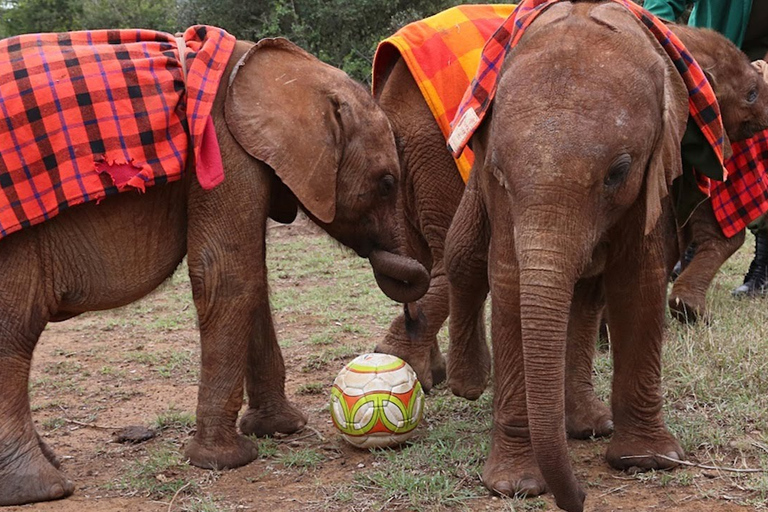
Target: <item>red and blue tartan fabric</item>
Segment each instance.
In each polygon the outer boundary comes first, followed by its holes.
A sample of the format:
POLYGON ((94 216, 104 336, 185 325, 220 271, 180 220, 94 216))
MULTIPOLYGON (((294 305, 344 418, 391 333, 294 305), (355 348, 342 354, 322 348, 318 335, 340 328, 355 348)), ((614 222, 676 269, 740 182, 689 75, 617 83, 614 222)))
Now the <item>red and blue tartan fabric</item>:
POLYGON ((722 183, 718 182, 713 183, 711 194, 712 206, 716 217, 725 236, 731 237, 743 230, 751 222, 768 211, 768 178, 765 174, 768 170, 768 130, 764 130, 749 139, 732 143, 733 156, 726 161, 726 168, 728 172, 728 180, 722 183))
POLYGON ((205 26, 190 27, 179 40, 170 34, 145 30, 108 30, 19 35, 0 41, 0 215, 0 237, 43 221, 74 205, 103 198, 124 190, 143 190, 147 186, 181 180, 190 155, 196 163, 211 162, 209 174, 198 168, 198 179, 209 189, 223 179, 219 155, 200 154, 218 150, 210 114, 219 83, 234 48, 235 38, 220 28, 205 26), (183 66, 180 58, 179 43, 185 43, 183 66))
MULTIPOLYGON (((553 4, 562 0, 524 0, 486 43, 476 75, 466 92, 453 122, 448 146, 456 158, 461 154, 475 130, 480 124, 494 96, 504 58, 518 42, 526 29, 540 13, 553 4)), ((689 90, 689 106, 690 114, 713 149, 718 160, 722 165, 723 159, 724 132, 719 107, 715 95, 702 70, 678 38, 660 21, 641 7, 628 0, 611 0, 628 8, 651 32, 669 55, 689 90)), ((702 192, 709 193, 708 179, 697 176, 702 192)), ((724 169, 723 177, 727 176, 724 169)))

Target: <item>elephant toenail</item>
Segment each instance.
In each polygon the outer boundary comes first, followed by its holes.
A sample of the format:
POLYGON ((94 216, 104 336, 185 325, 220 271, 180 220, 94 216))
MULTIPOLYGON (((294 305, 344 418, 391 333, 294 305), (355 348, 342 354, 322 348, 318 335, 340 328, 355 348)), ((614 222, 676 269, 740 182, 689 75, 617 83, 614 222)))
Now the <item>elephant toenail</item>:
POLYGON ((607 420, 603 425, 603 430, 607 432, 613 432, 614 428, 614 424, 612 420, 607 420))
POLYGON ((527 478, 520 481, 519 489, 517 494, 521 496, 535 496, 541 494, 543 491, 540 486, 538 480, 531 478, 527 478))
POLYGON ((666 452, 666 457, 670 458, 668 459, 673 459, 677 461, 679 461, 681 460, 681 456, 675 451, 671 451, 667 453, 666 452))
POLYGON ((496 483, 493 487, 493 491, 499 494, 506 496, 512 496, 514 493, 511 483, 508 481, 501 481, 496 483))

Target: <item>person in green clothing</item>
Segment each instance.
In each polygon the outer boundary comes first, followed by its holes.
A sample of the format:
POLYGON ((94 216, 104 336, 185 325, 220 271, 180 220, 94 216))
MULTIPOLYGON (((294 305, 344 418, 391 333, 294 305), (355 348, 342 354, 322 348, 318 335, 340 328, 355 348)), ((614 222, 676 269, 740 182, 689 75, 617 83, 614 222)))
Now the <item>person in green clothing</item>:
MULTIPOLYGON (((726 36, 744 51, 752 61, 763 59, 768 51, 768 0, 645 0, 643 7, 658 18, 674 21, 678 20, 688 6, 693 5, 688 22, 691 26, 711 28, 726 36)), ((733 295, 742 296, 763 295, 768 294, 768 213, 752 222, 749 227, 756 239, 755 255, 742 284, 733 291, 733 295)), ((684 257, 689 260, 693 255, 690 247, 684 257)))

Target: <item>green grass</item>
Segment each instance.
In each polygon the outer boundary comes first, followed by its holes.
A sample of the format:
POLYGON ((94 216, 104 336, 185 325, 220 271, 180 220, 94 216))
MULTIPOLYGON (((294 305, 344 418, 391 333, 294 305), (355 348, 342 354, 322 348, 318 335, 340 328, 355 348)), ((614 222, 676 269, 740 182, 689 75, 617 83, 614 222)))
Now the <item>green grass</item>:
POLYGON ((223 510, 229 510, 230 508, 223 508, 214 497, 209 495, 202 498, 194 497, 190 497, 184 500, 180 507, 181 512, 220 512, 223 510))
MULTIPOLYGON (((399 448, 358 453, 343 445, 341 439, 328 425, 327 394, 335 373, 350 359, 373 348, 401 309, 377 289, 367 262, 344 251, 325 236, 274 239, 268 244, 271 296, 279 342, 284 350, 291 400, 311 416, 309 425, 321 431, 322 439, 310 432, 257 440, 260 456, 251 465, 225 473, 228 479, 242 479, 242 491, 231 485, 222 491, 187 465, 177 446, 157 439, 127 454, 113 488, 123 495, 168 503, 177 490, 190 483, 176 501, 173 509, 197 512, 233 509, 228 503, 257 496, 256 486, 274 488, 276 482, 290 482, 306 507, 312 510, 497 510, 522 511, 553 510, 551 495, 530 499, 491 499, 480 478, 490 446, 492 399, 490 389, 475 403, 454 397, 441 385, 427 397, 424 419, 412 439, 399 448)), ((663 354, 664 418, 692 462, 723 467, 768 468, 768 300, 735 300, 729 291, 740 282, 752 256, 753 240, 749 236, 745 247, 719 273, 708 296, 712 322, 686 328, 669 317, 663 354)), ((57 406, 62 405, 82 422, 97 403, 118 406, 142 395, 142 385, 129 385, 138 378, 163 386, 197 382, 199 361, 196 337, 176 332, 195 329, 195 315, 184 267, 156 294, 118 311, 95 313, 70 329, 80 336, 94 336, 101 344, 89 354, 59 348, 30 382, 40 432, 52 437, 70 432, 57 406), (96 401, 96 389, 114 381, 125 385, 109 389, 107 398, 96 401), (108 343, 117 333, 131 341, 116 349, 108 343), (91 360, 92 378, 86 377, 83 359, 91 360), (170 348, 162 343, 168 339, 185 341, 170 348), (80 403, 89 404, 90 410, 74 412, 80 403)), ((728 505, 768 511, 768 474, 742 474, 683 468, 629 475, 616 473, 602 461, 608 440, 573 442, 575 471, 589 494, 588 508, 633 510, 630 496, 653 496, 670 506, 678 500, 692 503, 690 510, 720 510, 728 505), (630 492, 610 492, 627 484, 630 492), (602 505, 601 494, 616 500, 602 505), (583 460, 592 461, 588 472, 583 460)), ((188 434, 195 426, 189 401, 181 409, 170 405, 151 422, 155 429, 188 434)), ((596 354, 594 379, 597 396, 608 402, 611 392, 612 364, 610 351, 596 354)), ((444 325, 438 337, 444 351, 447 346, 448 332, 444 325)))
POLYGON ((280 453, 277 457, 280 463, 286 468, 294 469, 300 472, 317 469, 326 458, 322 453, 312 448, 301 448, 280 453))
POLYGON ((296 394, 300 395, 322 395, 328 393, 328 387, 325 383, 316 382, 314 383, 304 384, 298 387, 296 394))
POLYGON ((260 459, 270 459, 274 458, 278 455, 279 451, 279 445, 276 441, 271 438, 258 438, 250 435, 251 440, 258 445, 259 455, 260 459))
MULTIPOLYGON (((307 373, 315 372, 329 368, 333 364, 339 362, 347 362, 367 350, 363 347, 356 345, 354 346, 341 346, 328 349, 319 354, 315 353, 311 354, 307 357, 306 363, 302 366, 301 371, 307 373)), ((337 365, 339 370, 344 365, 337 365)))
POLYGON ((189 432, 194 429, 196 421, 195 414, 179 410, 172 406, 165 411, 159 414, 152 424, 154 428, 161 431, 170 430, 185 432, 189 432))
POLYGON ((195 493, 199 487, 198 482, 185 478, 184 473, 189 467, 176 446, 171 444, 160 444, 148 448, 146 456, 137 458, 125 468, 123 477, 112 487, 126 493, 139 493, 149 498, 155 499, 170 498, 178 491, 184 487, 183 494, 190 495, 195 493))
POLYGON ((58 417, 54 417, 44 420, 42 424, 44 430, 51 431, 56 430, 62 427, 66 424, 66 419, 58 417))
POLYGON ((195 349, 171 350, 156 351, 143 349, 139 350, 134 350, 119 354, 116 358, 116 362, 131 363, 142 365, 147 367, 156 372, 162 377, 168 379, 172 378, 193 381, 197 380, 199 355, 195 349))

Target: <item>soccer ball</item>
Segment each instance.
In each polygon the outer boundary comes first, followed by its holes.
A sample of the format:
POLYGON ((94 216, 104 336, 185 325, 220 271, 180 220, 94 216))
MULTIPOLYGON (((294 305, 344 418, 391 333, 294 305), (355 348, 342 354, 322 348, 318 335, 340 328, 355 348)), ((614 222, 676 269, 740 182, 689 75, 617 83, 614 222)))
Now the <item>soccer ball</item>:
POLYGON ((424 397, 424 393, 414 371, 405 361, 392 355, 373 353, 359 356, 345 366, 336 377, 331 391, 330 410, 334 424, 341 433, 343 438, 358 448, 389 447, 402 443, 412 435, 422 416, 424 397))

